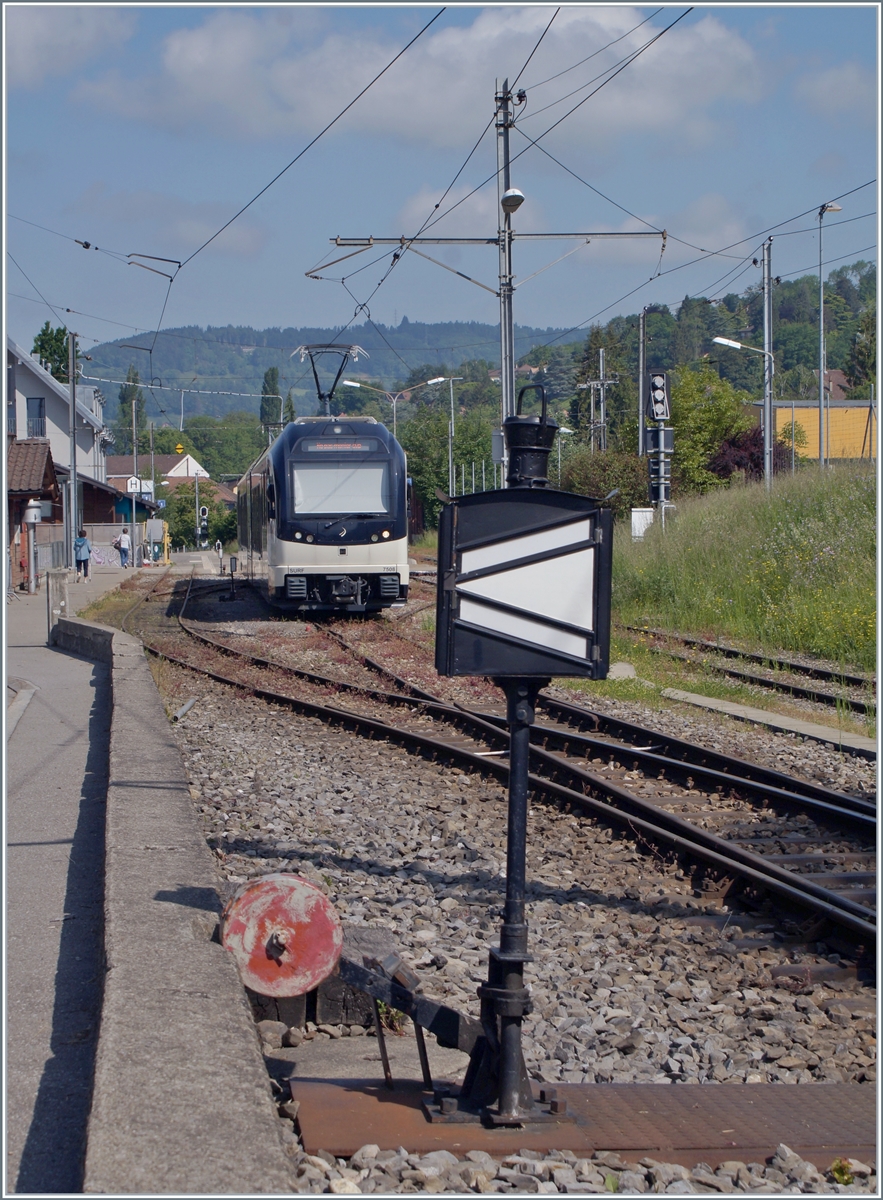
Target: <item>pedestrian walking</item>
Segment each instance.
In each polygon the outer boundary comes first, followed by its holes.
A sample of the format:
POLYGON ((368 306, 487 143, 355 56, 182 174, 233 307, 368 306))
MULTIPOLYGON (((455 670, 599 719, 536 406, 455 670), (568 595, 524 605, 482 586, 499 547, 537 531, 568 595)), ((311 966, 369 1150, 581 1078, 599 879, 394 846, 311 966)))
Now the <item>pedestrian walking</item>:
POLYGON ((127 569, 129 564, 129 555, 132 543, 127 526, 124 526, 122 533, 117 540, 119 544, 118 548, 120 555, 120 561, 122 569, 127 569))
POLYGON ((74 553, 76 568, 76 582, 79 583, 81 579, 81 571, 84 582, 88 580, 90 559, 92 551, 91 545, 84 529, 80 529, 78 535, 74 541, 74 553))

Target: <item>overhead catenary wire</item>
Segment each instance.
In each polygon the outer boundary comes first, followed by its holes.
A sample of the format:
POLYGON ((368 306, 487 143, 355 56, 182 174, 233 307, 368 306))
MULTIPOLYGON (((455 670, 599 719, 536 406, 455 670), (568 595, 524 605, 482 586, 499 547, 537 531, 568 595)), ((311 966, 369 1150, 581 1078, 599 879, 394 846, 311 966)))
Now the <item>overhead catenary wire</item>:
MULTIPOLYGON (((129 386, 166 391, 196 395, 210 395, 249 398, 265 398, 267 393, 246 393, 229 391, 196 389, 185 386, 176 386, 148 383, 138 380, 131 380, 127 379, 117 380, 104 377, 81 375, 80 378, 92 382, 101 382, 121 386, 129 386)), ((278 395, 273 395, 269 398, 278 399, 283 399, 278 395)))
POLYGON ((63 239, 76 243, 85 249, 91 249, 117 259, 124 262, 128 261, 128 256, 122 252, 110 250, 98 246, 85 239, 78 239, 38 223, 7 212, 7 217, 41 230, 63 239))
POLYGON ((560 5, 555 11, 547 24, 515 79, 511 85, 513 90, 517 85, 519 80, 536 53, 560 11, 560 5))
MULTIPOLYGON (((633 61, 646 49, 660 38, 682 19, 692 11, 692 7, 686 10, 668 26, 657 34, 635 52, 615 71, 589 96, 583 98, 570 112, 562 117, 552 126, 545 133, 540 135, 542 137, 544 136, 569 116, 573 112, 600 90, 608 82, 617 75, 628 65, 633 61)), ((368 311, 368 306, 370 301, 388 277, 397 264, 401 259, 402 255, 407 248, 407 244, 400 250, 398 250, 392 254, 390 265, 363 305, 356 301, 356 308, 353 315, 344 327, 340 334, 335 336, 342 336, 342 332, 346 330, 353 322, 361 311, 368 311)), ((444 216, 462 203, 462 200, 454 205, 444 214, 434 220, 427 219, 421 226, 416 235, 412 235, 412 240, 418 236, 426 229, 437 223, 444 216)), ((551 24, 551 20, 544 30, 535 46, 524 65, 526 67, 536 50, 538 46, 543 39, 551 24)), ((489 122, 470 154, 469 158, 475 150, 490 126, 491 122, 489 122)), ((482 184, 478 186, 481 187, 492 179, 496 178, 498 172, 495 172, 482 184)), ((406 367, 408 365, 398 352, 394 351, 406 367)), ((476 188, 462 199, 467 199, 471 195, 480 189, 476 188)), ((383 339, 390 348, 393 349, 385 337, 383 339)), ((434 206, 436 211, 440 205, 441 201, 434 206)), ((447 190, 445 196, 449 191, 453 184, 451 184, 447 190)), ((553 20, 558 10, 553 15, 552 21, 553 20)), ((376 329, 372 320, 371 322, 372 326, 376 329)), ((523 73, 524 66, 519 74, 523 73)), ((660 256, 660 265, 661 263, 661 254, 660 256)), ((520 156, 516 154, 516 158, 520 156)), ((352 292, 348 293, 352 296, 352 292)), ((525 153, 523 151, 519 153, 525 153)), ((368 319, 370 320, 370 314, 368 319)))
MULTIPOLYGON (((550 126, 533 141, 537 142, 545 137, 622 72, 647 49, 662 37, 693 10, 692 6, 676 18, 672 23, 649 40, 629 57, 621 66, 592 92, 550 126)), ((489 183, 497 178, 498 171, 495 171, 486 178, 463 197, 429 223, 428 228, 438 223, 489 183)), ((526 147, 511 158, 510 163, 517 161, 531 147, 526 147)))
POLYGON ((420 38, 442 15, 447 9, 443 6, 423 27, 372 79, 360 92, 299 151, 297 155, 226 222, 182 262, 182 268, 188 264, 262 196, 326 134, 420 38))
MULTIPOLYGON (((572 333, 577 332, 606 312, 611 308, 619 304, 656 280, 652 278, 644 281, 623 295, 581 322, 560 334, 548 342, 537 345, 534 349, 545 348, 553 345, 572 333)), ((824 266, 850 258, 855 254, 863 253, 876 247, 871 245, 825 261, 824 266)), ((787 278, 791 275, 800 274, 800 270, 788 274, 783 274, 778 278, 787 278)), ((662 274, 671 273, 683 268, 676 267, 662 274)), ((810 266, 801 270, 811 270, 810 266)))
POLYGON ((529 85, 529 90, 535 90, 577 68, 632 34, 664 10, 660 7, 639 23, 618 37, 571 66, 560 71, 544 80, 529 85))
POLYGON ((66 332, 70 332, 66 323, 58 311, 46 299, 36 285, 30 278, 8 249, 7 254, 10 259, 37 294, 45 305, 49 308, 66 332))
POLYGON ((152 356, 160 330, 161 323, 168 304, 172 286, 181 270, 228 228, 262 196, 330 130, 420 38, 442 15, 447 9, 443 6, 370 81, 359 93, 300 150, 297 155, 228 220, 178 265, 173 275, 169 277, 169 285, 164 298, 160 317, 155 327, 153 342, 149 350, 152 375, 152 356))

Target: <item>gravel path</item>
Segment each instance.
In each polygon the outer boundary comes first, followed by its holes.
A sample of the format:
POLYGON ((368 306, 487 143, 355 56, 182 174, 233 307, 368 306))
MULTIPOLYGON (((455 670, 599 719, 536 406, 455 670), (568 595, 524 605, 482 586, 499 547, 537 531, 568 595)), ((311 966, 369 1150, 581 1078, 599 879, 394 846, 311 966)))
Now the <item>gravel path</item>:
MULTIPOLYGON (((525 1022, 524 1052, 530 1075, 539 1081, 813 1085, 830 1081, 857 1081, 875 1087, 875 994, 827 944, 791 944, 769 913, 750 914, 694 898, 682 871, 602 827, 544 804, 533 804, 529 829, 528 885, 533 1013, 525 1022)), ((191 792, 222 873, 231 884, 267 870, 294 870, 324 887, 346 923, 392 929, 402 956, 420 974, 426 994, 477 1015, 476 986, 485 979, 488 944, 496 940, 505 888, 505 794, 496 783, 423 761, 392 745, 370 742, 273 708, 171 667, 162 670, 170 707, 195 694, 200 700, 176 731, 191 776, 191 792)), ((873 1191, 877 1180, 858 1164, 848 1188, 797 1162, 784 1147, 776 1164, 692 1173, 652 1164, 579 1162, 569 1153, 491 1166, 470 1156, 471 1166, 362 1152, 362 1161, 317 1163, 293 1147, 300 1189, 307 1191, 606 1191, 612 1173, 621 1192, 873 1191)), ((758 732, 703 716, 642 712, 638 706, 606 700, 608 710, 860 795, 874 790, 871 764, 790 738, 758 732)))

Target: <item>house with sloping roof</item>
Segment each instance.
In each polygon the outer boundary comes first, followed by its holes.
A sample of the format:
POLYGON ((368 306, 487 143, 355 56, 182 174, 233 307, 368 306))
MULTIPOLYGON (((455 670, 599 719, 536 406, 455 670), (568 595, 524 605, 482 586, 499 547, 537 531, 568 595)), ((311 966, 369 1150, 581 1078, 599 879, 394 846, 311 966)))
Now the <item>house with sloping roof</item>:
POLYGON ((180 454, 138 454, 136 473, 134 455, 109 455, 107 459, 107 474, 108 480, 125 490, 126 481, 135 474, 149 478, 152 470, 156 479, 161 477, 180 478, 209 478, 209 472, 189 453, 180 454))
POLYGON ((37 552, 37 570, 64 565, 64 532, 62 495, 47 439, 7 439, 7 509, 8 553, 7 586, 17 587, 28 579, 28 562, 27 539, 22 528, 24 510, 30 500, 39 500, 42 511, 42 519, 35 529, 37 552))
MULTIPOLYGON (((8 468, 14 465, 20 482, 24 464, 49 459, 59 500, 37 528, 38 567, 71 565, 73 533, 68 517, 71 470, 71 390, 68 384, 55 378, 48 363, 43 362, 7 337, 6 435, 8 468), (55 549, 50 562, 41 547, 47 539, 64 547, 61 562, 55 549)), ((73 442, 75 446, 77 485, 77 523, 112 523, 117 519, 113 509, 121 494, 106 481, 106 451, 113 438, 104 420, 104 397, 97 387, 76 385, 73 442)), ((21 539, 20 524, 12 518, 18 511, 15 495, 8 495, 10 547, 21 539)))
MULTIPOLYGON (((45 437, 49 441, 53 463, 70 468, 71 448, 70 414, 71 394, 69 385, 55 378, 47 365, 7 337, 7 394, 6 398, 7 436, 22 440, 45 437)), ((105 424, 103 395, 97 387, 78 385, 76 389, 76 474, 102 483, 106 482, 106 454, 113 437, 105 424)))

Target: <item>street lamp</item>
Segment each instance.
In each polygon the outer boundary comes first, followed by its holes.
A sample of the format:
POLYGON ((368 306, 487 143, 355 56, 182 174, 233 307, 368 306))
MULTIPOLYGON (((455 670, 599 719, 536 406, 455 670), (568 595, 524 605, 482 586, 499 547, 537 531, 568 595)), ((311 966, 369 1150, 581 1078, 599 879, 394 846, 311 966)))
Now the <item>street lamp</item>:
POLYGON ((449 445, 449 493, 450 497, 455 497, 455 480, 453 454, 454 434, 454 407, 453 382, 462 381, 463 377, 437 377, 427 381, 427 386, 447 381, 450 385, 450 418, 448 439, 449 445))
POLYGON ((355 388, 364 388, 382 395, 392 404, 393 412, 393 431, 394 437, 397 436, 397 419, 396 406, 398 401, 407 398, 408 394, 411 389, 407 389, 394 393, 389 392, 357 381, 344 380, 340 382, 345 386, 355 388))
POLYGON ((833 201, 822 205, 818 211, 819 225, 819 460, 820 466, 824 467, 826 462, 824 428, 824 386, 825 364, 824 309, 824 291, 822 243, 822 221, 826 212, 837 212, 842 211, 842 206, 833 201))
POLYGON ((559 489, 561 485, 561 439, 562 435, 571 435, 574 431, 568 428, 561 426, 558 430, 557 444, 558 466, 557 481, 559 489))
POLYGON ((764 435, 764 481, 767 489, 771 488, 773 463, 773 416, 772 393, 775 360, 772 352, 733 340, 722 337, 715 337, 711 340, 717 344, 735 349, 752 351, 763 355, 768 361, 768 371, 764 372, 763 433, 764 435))

